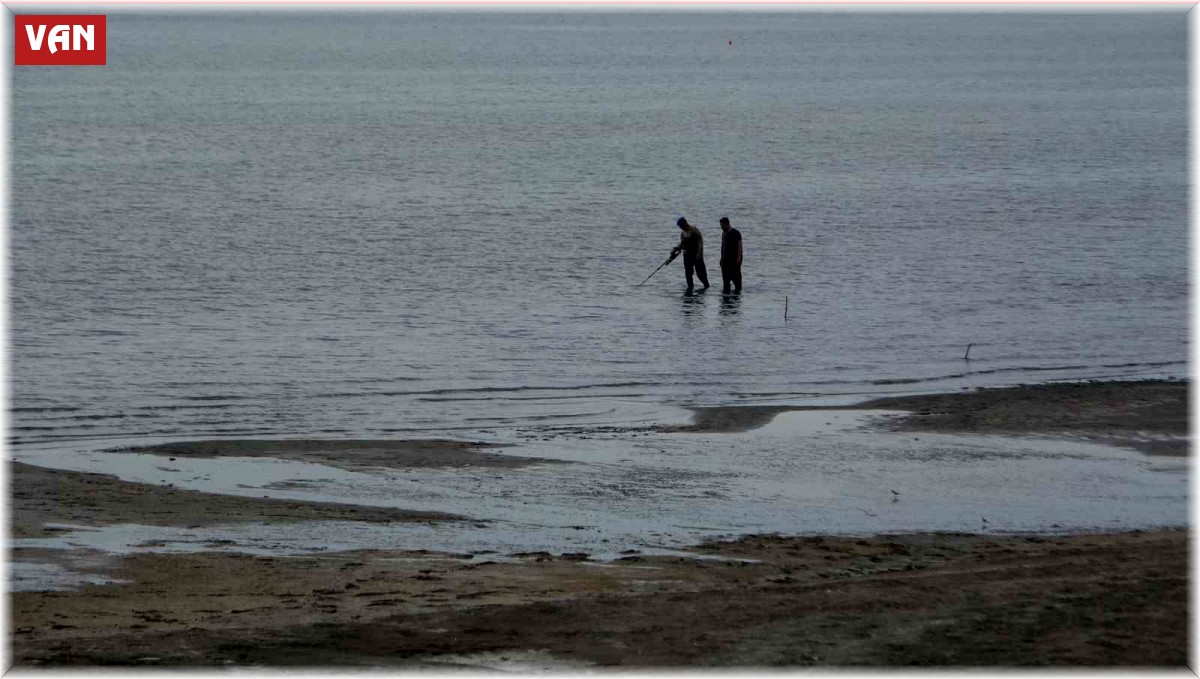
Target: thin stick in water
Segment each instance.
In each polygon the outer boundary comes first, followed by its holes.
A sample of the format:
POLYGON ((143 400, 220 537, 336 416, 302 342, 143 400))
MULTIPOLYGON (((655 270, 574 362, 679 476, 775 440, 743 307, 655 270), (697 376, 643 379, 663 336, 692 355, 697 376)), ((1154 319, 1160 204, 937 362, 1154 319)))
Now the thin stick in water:
POLYGON ((971 348, 973 345, 973 343, 969 343, 967 347, 966 352, 964 356, 964 360, 970 360, 969 357, 970 352, 971 348))
POLYGON ((788 315, 788 298, 789 297, 785 296, 785 309, 784 318, 785 322, 786 322, 788 315))

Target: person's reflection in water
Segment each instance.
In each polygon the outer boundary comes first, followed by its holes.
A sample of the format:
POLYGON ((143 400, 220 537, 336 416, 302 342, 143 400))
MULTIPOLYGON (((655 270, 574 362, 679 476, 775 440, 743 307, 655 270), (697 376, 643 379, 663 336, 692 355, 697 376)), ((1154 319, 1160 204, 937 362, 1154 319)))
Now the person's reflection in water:
POLYGON ((721 298, 719 311, 722 316, 734 316, 738 314, 739 310, 741 296, 740 292, 734 292, 730 293, 722 293, 721 298))
POLYGON ((685 316, 699 316, 704 311, 704 302, 706 295, 689 290, 682 295, 682 311, 685 316))

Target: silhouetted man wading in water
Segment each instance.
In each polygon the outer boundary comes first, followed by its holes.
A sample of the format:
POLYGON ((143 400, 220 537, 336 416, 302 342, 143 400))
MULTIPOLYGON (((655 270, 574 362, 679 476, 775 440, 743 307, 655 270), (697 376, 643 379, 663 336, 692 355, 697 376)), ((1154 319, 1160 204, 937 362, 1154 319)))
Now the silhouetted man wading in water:
POLYGON ((723 233, 722 240, 720 264, 723 282, 723 292, 727 293, 731 291, 731 282, 736 292, 740 292, 742 287, 741 270, 743 252, 741 232, 732 227, 728 218, 723 216, 720 220, 720 227, 723 233))
POLYGON ((682 231, 680 244, 673 249, 672 254, 682 251, 688 292, 693 291, 693 274, 697 277, 706 290, 709 286, 706 269, 703 259, 703 247, 702 236, 699 230, 689 224, 685 218, 681 217, 677 220, 677 224, 682 231))

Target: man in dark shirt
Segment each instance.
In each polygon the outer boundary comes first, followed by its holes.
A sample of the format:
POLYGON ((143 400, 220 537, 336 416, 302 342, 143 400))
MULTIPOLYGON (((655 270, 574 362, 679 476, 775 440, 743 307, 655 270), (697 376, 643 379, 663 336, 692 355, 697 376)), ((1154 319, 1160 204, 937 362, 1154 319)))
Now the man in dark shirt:
POLYGON ((720 264, 723 282, 723 292, 727 293, 731 291, 731 282, 736 291, 740 292, 742 287, 741 274, 741 267, 743 255, 742 238, 739 230, 732 228, 728 217, 722 217, 719 223, 723 233, 722 240, 720 264))
POLYGON ((703 259, 703 252, 702 235, 697 228, 689 224, 685 218, 681 217, 677 221, 677 225, 682 230, 680 244, 673 249, 672 254, 682 251, 688 292, 693 290, 693 272, 707 290, 709 286, 706 269, 703 259))

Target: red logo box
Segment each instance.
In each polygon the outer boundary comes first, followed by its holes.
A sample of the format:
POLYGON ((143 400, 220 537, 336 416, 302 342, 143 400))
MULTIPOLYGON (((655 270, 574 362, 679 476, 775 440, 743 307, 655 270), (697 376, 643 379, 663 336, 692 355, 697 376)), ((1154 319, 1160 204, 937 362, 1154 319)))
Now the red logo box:
POLYGON ((73 66, 106 65, 106 15, 15 15, 15 65, 54 65, 73 66))

